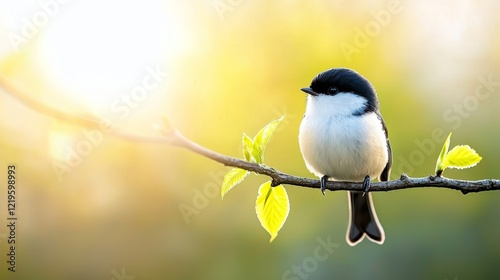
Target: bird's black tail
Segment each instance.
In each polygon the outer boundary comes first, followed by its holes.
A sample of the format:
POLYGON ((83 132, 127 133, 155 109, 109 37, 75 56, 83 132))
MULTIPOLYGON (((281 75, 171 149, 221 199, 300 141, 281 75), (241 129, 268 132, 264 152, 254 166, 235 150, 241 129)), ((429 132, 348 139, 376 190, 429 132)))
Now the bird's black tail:
POLYGON ((372 201, 371 193, 367 193, 363 196, 363 192, 350 192, 348 194, 350 216, 348 230, 346 240, 349 245, 354 246, 363 240, 365 234, 369 240, 378 244, 383 244, 385 239, 384 231, 378 220, 372 201))

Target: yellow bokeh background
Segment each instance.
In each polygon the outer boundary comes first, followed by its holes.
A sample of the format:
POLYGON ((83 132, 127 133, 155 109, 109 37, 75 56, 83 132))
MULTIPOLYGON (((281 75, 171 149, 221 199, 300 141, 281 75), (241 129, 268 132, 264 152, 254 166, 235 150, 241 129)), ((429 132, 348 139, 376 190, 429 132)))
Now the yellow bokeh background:
POLYGON ((241 133, 252 135, 271 120, 287 115, 267 146, 265 163, 286 173, 312 178, 301 157, 297 136, 307 97, 299 89, 308 85, 316 74, 331 67, 352 67, 372 82, 377 91, 393 149, 394 164, 391 179, 396 179, 404 172, 413 177, 431 175, 445 136, 453 130, 451 145, 469 144, 484 158, 474 169, 445 171, 443 176, 468 180, 500 178, 499 167, 500 39, 497 1, 406 1, 386 0, 367 3, 340 1, 272 1, 264 2, 212 0, 185 3, 158 0, 134 1, 14 1, 0 0, 0 100, 0 231, 1 279, 119 279, 133 276, 137 279, 490 279, 500 276, 495 262, 500 256, 500 219, 500 193, 491 192, 463 195, 457 191, 436 188, 414 189, 374 194, 378 215, 387 235, 385 245, 379 246, 366 241, 355 247, 346 245, 347 207, 345 192, 328 192, 324 198, 318 190, 286 186, 292 208, 288 220, 273 243, 255 216, 255 202, 258 186, 268 178, 252 175, 220 200, 220 187, 226 167, 181 148, 146 142, 128 141, 101 129, 85 128, 37 111, 4 88, 6 84, 24 94, 28 99, 79 117, 107 120, 118 130, 146 137, 156 137, 164 115, 185 136, 202 145, 226 155, 241 157, 241 133), (7 165, 17 165, 17 273, 8 272, 7 165), (337 245, 329 251, 320 246, 326 239, 337 245))

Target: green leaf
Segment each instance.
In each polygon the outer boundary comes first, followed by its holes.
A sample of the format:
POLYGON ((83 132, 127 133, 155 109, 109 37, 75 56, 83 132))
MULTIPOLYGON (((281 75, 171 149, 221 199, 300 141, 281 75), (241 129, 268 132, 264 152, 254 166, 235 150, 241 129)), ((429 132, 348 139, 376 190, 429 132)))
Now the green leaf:
POLYGON ((248 171, 238 168, 234 168, 230 170, 229 170, 224 177, 221 190, 221 197, 223 198, 226 193, 230 190, 236 185, 242 182, 249 173, 248 171))
POLYGON ((253 144, 252 155, 258 164, 262 164, 263 162, 265 149, 270 138, 279 124, 283 120, 284 116, 271 122, 261 129, 256 135, 253 140, 253 144))
POLYGON ((478 155, 474 149, 467 145, 460 145, 454 147, 446 156, 444 160, 443 167, 446 168, 455 168, 460 169, 469 168, 474 166, 481 161, 482 158, 478 155))
POLYGON ((243 150, 243 154, 246 161, 256 162, 255 161, 254 159, 253 161, 252 152, 254 144, 252 139, 245 133, 244 132, 242 138, 243 150))
POLYGON ((262 226, 271 236, 270 242, 273 241, 284 224, 288 215, 290 209, 289 200, 285 188, 281 185, 274 187, 271 186, 271 181, 268 181, 260 186, 256 202, 256 210, 257 216, 262 226))
POLYGON ((444 160, 449 148, 452 132, 450 132, 443 146, 440 154, 437 160, 435 171, 437 176, 440 176, 446 167, 443 167, 444 160))

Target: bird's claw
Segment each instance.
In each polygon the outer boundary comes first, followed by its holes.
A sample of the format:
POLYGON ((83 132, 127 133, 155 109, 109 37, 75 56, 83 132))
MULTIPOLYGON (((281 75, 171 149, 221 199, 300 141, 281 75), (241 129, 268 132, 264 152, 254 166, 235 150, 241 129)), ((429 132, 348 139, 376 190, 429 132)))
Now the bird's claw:
POLYGON ((370 185, 370 176, 368 175, 364 178, 363 185, 363 190, 364 188, 363 196, 365 196, 368 191, 369 191, 371 183, 370 185))
POLYGON ((326 187, 326 183, 328 180, 328 176, 324 175, 326 176, 321 177, 320 182, 320 188, 323 195, 325 195, 326 187))

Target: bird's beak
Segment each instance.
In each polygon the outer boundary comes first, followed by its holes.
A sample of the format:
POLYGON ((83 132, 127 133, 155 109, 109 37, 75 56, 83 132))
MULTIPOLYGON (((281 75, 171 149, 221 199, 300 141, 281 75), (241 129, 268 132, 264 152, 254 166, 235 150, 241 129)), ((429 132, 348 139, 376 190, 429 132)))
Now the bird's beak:
POLYGON ((316 96, 319 94, 315 92, 310 88, 308 87, 305 88, 302 88, 301 90, 306 93, 311 95, 316 96))

